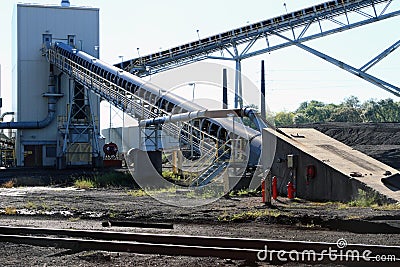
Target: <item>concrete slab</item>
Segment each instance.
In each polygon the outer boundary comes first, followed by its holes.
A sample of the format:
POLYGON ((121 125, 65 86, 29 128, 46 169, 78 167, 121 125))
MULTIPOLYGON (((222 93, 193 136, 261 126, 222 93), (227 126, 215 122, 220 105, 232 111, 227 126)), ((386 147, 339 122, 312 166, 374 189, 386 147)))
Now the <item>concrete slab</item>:
POLYGON ((342 174, 350 179, 353 179, 378 192, 396 201, 400 202, 400 188, 395 187, 396 182, 400 176, 397 170, 354 149, 314 129, 302 128, 283 128, 281 134, 271 129, 264 129, 266 132, 275 136, 280 140, 294 147, 318 161, 342 174), (383 183, 387 178, 391 183, 383 183))

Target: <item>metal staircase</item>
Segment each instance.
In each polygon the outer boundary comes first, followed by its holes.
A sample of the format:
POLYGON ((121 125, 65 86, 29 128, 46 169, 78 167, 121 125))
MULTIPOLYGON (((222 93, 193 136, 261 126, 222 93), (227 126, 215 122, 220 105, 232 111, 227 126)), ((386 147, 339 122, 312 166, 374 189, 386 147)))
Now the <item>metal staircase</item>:
POLYGON ((206 171, 202 173, 192 182, 190 186, 193 187, 203 186, 207 184, 212 180, 216 178, 223 173, 226 169, 229 163, 230 162, 222 161, 224 162, 215 161, 206 171))

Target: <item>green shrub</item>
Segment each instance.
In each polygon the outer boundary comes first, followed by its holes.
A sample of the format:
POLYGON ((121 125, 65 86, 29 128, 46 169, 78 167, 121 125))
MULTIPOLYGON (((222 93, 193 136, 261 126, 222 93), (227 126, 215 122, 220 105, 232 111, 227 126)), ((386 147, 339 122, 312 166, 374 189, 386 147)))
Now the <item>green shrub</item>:
POLYGON ((356 198, 348 203, 349 206, 354 207, 372 207, 377 206, 381 203, 380 202, 378 195, 375 193, 369 192, 363 191, 365 190, 358 189, 358 194, 356 198))

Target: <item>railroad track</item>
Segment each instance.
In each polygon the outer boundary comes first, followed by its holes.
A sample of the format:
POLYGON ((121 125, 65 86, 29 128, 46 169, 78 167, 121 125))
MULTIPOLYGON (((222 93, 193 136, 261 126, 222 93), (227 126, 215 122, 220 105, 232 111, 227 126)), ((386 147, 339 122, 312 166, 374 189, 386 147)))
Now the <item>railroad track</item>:
POLYGON ((315 242, 257 239, 176 235, 106 231, 55 229, 0 226, 0 242, 6 242, 46 247, 54 247, 67 249, 74 253, 85 251, 97 250, 115 252, 126 252, 144 254, 157 254, 175 256, 208 257, 213 257, 238 260, 245 260, 253 262, 262 261, 273 263, 297 262, 308 263, 335 263, 356 266, 376 266, 378 262, 387 266, 398 266, 400 259, 400 246, 388 246, 357 244, 349 244, 342 238, 337 243, 315 242))

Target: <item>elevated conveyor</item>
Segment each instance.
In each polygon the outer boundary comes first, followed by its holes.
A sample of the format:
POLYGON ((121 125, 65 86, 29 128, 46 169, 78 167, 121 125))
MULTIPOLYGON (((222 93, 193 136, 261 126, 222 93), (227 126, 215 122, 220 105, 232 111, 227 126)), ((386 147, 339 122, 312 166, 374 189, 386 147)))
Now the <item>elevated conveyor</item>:
POLYGON ((293 42, 282 42, 274 44, 269 40, 277 33, 284 36, 293 36, 293 40, 300 43, 375 22, 399 15, 400 11, 385 13, 392 0, 334 0, 289 13, 225 32, 204 38, 168 49, 122 62, 115 65, 140 77, 150 75, 181 66, 210 58, 240 60, 293 45, 293 42), (250 50, 257 40, 264 40, 262 49, 255 51, 250 50), (216 52, 226 52, 231 57, 212 56, 216 52), (314 24, 320 30, 317 32, 310 30, 314 24), (243 52, 237 51, 240 45, 244 46, 243 52), (329 22, 331 27, 324 27, 324 22, 329 22))
MULTIPOLYGON (((45 54, 50 62, 87 89, 97 94, 127 114, 140 120, 169 116, 179 113, 185 113, 205 109, 198 105, 144 81, 139 77, 209 58, 211 53, 218 51, 225 50, 240 64, 240 60, 246 58, 288 46, 293 45, 293 41, 284 42, 274 46, 270 46, 268 36, 274 34, 282 34, 292 33, 297 43, 303 42, 377 21, 399 15, 400 11, 386 14, 386 9, 392 0, 335 0, 263 21, 153 54, 124 62, 115 67, 63 43, 56 43, 47 49, 45 54), (266 38, 267 48, 257 51, 251 52, 250 48, 259 38, 266 38), (327 30, 322 30, 321 21, 331 21, 339 27, 327 30), (349 23, 348 13, 358 13, 363 19, 355 23, 349 23), (321 31, 316 34, 309 34, 308 29, 315 23, 319 24, 321 31), (247 45, 239 55, 237 47, 242 44, 247 45), (336 18, 342 16, 348 18, 346 24, 336 18), (379 4, 387 4, 380 11, 375 7, 379 4), (366 7, 372 9, 372 15, 364 10, 366 7), (234 48, 234 54, 228 49, 234 48)), ((247 160, 244 173, 249 170, 254 171, 259 165, 262 143, 259 131, 244 126, 228 119, 199 118, 188 122, 182 122, 175 124, 168 123, 162 127, 163 132, 179 140, 181 145, 188 146, 197 153, 195 157, 204 168, 205 161, 211 167, 202 169, 198 180, 192 183, 197 185, 209 180, 218 175, 215 170, 222 170, 214 163, 219 161, 221 166, 225 166, 226 151, 231 152, 232 148, 239 151, 247 160), (241 145, 233 148, 233 143, 241 145), (226 150, 220 152, 221 146, 226 150), (219 157, 222 153, 223 158, 219 157)), ((249 112, 250 118, 254 118, 256 114, 249 112)), ((190 155, 188 159, 194 161, 194 156, 190 155)))
MULTIPOLYGON (((181 113, 199 110, 204 110, 204 108, 178 96, 167 92, 150 83, 145 82, 136 76, 121 70, 66 44, 59 42, 48 48, 46 54, 48 61, 87 89, 97 94, 127 114, 140 120, 166 116, 170 116, 175 113, 181 113)), ((232 143, 240 144, 240 148, 234 148, 241 151, 238 155, 249 157, 245 168, 255 169, 258 165, 259 158, 261 151, 261 141, 260 132, 247 127, 242 124, 232 125, 232 120, 221 118, 217 119, 207 118, 199 118, 193 121, 174 124, 170 123, 163 126, 163 132, 180 140, 180 144, 192 146, 199 156, 195 159, 203 166, 199 174, 207 171, 206 161, 212 168, 214 161, 229 160, 226 152, 232 150, 232 143), (223 147, 223 158, 218 155, 223 147), (229 142, 238 139, 242 142, 229 142), (250 147, 246 151, 244 147, 250 147)), ((255 113, 248 110, 244 112, 252 119, 257 119, 255 113)), ((203 176, 201 181, 209 181, 208 177, 203 176)), ((214 170, 210 175, 217 176, 214 170)), ((191 172, 196 172, 191 166, 191 172)), ((220 172, 224 170, 226 165, 222 168, 220 172)))

